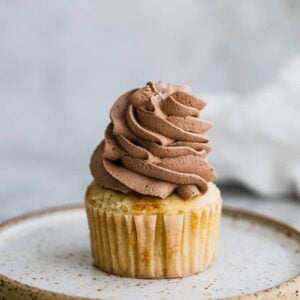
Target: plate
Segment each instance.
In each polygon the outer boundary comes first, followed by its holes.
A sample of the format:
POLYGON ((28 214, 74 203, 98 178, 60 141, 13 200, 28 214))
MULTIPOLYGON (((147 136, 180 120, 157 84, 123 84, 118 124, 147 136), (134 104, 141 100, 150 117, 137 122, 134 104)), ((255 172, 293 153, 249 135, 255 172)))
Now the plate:
POLYGON ((263 216, 230 208, 223 208, 220 238, 217 259, 211 268, 202 273, 181 279, 165 279, 153 280, 124 278, 104 273, 92 265, 86 216, 82 206, 75 205, 49 209, 24 215, 7 221, 0 225, 0 295, 5 299, 72 299, 85 298, 108 299, 170 299, 213 299, 242 297, 241 299, 269 299, 282 298, 291 299, 300 297, 300 232, 287 225, 263 216))

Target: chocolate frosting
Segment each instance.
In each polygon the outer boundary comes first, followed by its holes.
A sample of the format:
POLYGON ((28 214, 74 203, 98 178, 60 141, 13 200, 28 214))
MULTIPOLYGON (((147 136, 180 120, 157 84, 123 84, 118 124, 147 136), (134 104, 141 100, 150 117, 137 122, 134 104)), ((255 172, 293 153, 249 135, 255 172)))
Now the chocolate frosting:
POLYGON ((200 111, 204 108, 205 104, 201 99, 192 95, 190 89, 184 85, 170 84, 163 82, 154 83, 149 82, 144 87, 132 90, 119 97, 112 107, 110 114, 111 121, 106 130, 104 139, 93 153, 90 165, 91 172, 97 183, 101 186, 119 191, 126 194, 133 191, 145 195, 155 196, 163 199, 170 195, 175 190, 184 200, 200 194, 205 194, 208 188, 208 182, 215 180, 216 174, 213 168, 208 164, 206 157, 212 148, 208 145, 208 140, 204 133, 211 127, 211 123, 198 119, 200 111))

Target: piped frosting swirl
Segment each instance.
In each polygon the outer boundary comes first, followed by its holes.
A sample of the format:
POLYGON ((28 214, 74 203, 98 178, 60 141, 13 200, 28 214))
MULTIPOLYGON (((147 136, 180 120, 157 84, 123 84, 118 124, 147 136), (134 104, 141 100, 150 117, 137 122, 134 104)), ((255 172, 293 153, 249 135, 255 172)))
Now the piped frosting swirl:
POLYGON ((112 107, 110 113, 111 122, 106 129, 105 137, 93 153, 90 165, 91 172, 97 183, 101 186, 119 191, 126 194, 133 191, 145 195, 155 196, 163 199, 170 195, 175 190, 184 200, 200 194, 205 194, 208 188, 208 182, 215 180, 216 176, 214 169, 208 164, 206 157, 212 148, 208 145, 208 140, 204 133, 212 126, 209 122, 199 119, 199 114, 206 104, 200 99, 192 95, 190 89, 184 85, 170 84, 163 82, 154 83, 149 82, 144 87, 130 91, 119 97, 112 107))

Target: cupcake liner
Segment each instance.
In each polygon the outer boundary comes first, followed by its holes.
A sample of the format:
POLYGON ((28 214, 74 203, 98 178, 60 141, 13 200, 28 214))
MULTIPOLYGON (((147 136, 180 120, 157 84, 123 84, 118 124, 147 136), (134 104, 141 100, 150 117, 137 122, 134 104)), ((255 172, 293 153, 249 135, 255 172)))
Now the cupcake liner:
POLYGON ((122 276, 144 278, 166 278, 181 277, 200 272, 210 266, 214 260, 218 235, 221 207, 221 198, 207 207, 188 211, 181 214, 173 214, 133 215, 110 212, 97 208, 87 201, 86 208, 90 231, 91 245, 94 264, 104 271, 122 276))

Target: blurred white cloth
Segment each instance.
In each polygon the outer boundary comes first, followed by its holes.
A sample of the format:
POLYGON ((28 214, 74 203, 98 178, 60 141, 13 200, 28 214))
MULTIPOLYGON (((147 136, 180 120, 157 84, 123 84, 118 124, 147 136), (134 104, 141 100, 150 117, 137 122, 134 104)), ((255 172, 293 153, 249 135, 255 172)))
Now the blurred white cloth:
POLYGON ((237 181, 262 194, 268 196, 283 194, 296 194, 300 197, 300 55, 290 60, 268 85, 254 92, 250 95, 244 96, 231 92, 206 95, 207 105, 204 114, 206 119, 213 121, 214 125, 210 132, 211 142, 214 147, 209 159, 216 166, 220 182, 237 181))

